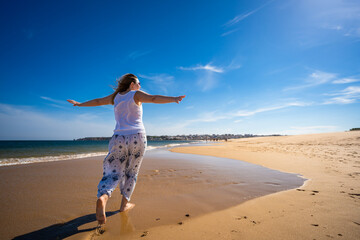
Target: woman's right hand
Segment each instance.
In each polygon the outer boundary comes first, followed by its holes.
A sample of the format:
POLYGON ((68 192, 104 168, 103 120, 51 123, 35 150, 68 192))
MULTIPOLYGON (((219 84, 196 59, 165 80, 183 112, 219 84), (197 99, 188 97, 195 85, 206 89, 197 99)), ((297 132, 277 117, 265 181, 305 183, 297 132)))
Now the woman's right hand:
POLYGON ((184 97, 185 99, 185 95, 181 96, 175 97, 175 102, 177 103, 181 102, 184 97))
POLYGON ((80 103, 76 101, 72 100, 70 100, 68 99, 67 101, 72 104, 74 105, 72 106, 78 106, 80 103))

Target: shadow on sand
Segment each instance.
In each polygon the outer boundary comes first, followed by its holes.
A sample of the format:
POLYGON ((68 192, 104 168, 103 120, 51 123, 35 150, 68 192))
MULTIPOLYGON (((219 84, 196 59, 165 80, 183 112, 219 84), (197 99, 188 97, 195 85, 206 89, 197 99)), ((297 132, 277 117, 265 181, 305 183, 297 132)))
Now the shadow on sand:
MULTIPOLYGON (((50 240, 55 239, 63 239, 82 232, 91 231, 96 229, 96 227, 81 230, 77 230, 80 226, 91 222, 96 221, 96 214, 89 214, 64 223, 60 223, 52 225, 36 231, 32 232, 13 238, 13 240, 48 239, 50 240)), ((116 211, 106 212, 106 216, 109 217, 115 214, 121 212, 118 210, 116 211)))

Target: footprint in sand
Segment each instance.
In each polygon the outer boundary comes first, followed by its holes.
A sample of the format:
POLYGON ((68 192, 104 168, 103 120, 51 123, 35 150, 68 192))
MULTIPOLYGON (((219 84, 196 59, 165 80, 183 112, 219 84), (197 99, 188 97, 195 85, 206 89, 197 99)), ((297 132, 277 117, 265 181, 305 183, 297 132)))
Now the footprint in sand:
POLYGON ((144 237, 148 235, 148 231, 144 231, 142 235, 140 236, 143 237, 144 237))
POLYGON ((360 197, 360 194, 358 193, 347 193, 349 194, 351 198, 355 198, 355 196, 360 197))
MULTIPOLYGON (((247 219, 249 218, 246 216, 241 217, 235 218, 236 220, 247 219)), ((253 224, 259 224, 260 222, 252 220, 248 220, 253 224)))
POLYGON ((159 174, 159 170, 153 170, 151 171, 155 173, 154 174, 150 174, 150 176, 160 175, 159 174))
POLYGON ((102 235, 105 231, 105 226, 103 225, 98 225, 95 230, 95 232, 93 236, 91 237, 94 238, 95 236, 99 236, 102 235))

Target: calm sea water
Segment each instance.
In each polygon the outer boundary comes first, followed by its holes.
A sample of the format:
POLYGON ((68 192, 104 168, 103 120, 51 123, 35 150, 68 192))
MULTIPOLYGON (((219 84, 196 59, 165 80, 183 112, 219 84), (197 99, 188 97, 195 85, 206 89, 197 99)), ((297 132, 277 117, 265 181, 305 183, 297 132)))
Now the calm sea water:
MULTIPOLYGON (((8 165, 32 163, 37 162, 43 162, 64 160, 87 157, 106 155, 108 151, 108 145, 109 141, 65 141, 0 141, 0 166, 8 165)), ((148 141, 147 151, 158 148, 165 148, 180 145, 185 145, 198 142, 190 141, 148 141)))

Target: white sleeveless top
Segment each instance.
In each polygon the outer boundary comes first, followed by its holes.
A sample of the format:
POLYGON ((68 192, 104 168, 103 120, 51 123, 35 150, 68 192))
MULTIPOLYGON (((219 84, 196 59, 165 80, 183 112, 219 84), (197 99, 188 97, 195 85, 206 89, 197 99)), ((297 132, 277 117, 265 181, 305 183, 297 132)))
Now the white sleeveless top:
POLYGON ((134 95, 137 91, 130 91, 122 96, 119 92, 114 99, 114 111, 116 123, 116 126, 114 130, 114 134, 123 135, 127 135, 141 133, 145 133, 145 129, 142 120, 142 116, 143 112, 142 107, 142 103, 140 106, 135 103, 134 99, 134 95))

